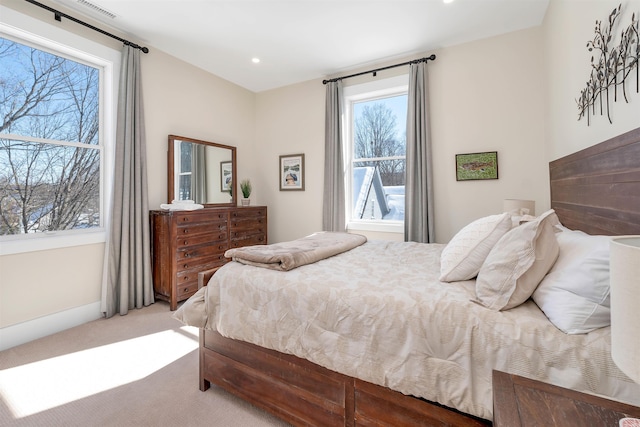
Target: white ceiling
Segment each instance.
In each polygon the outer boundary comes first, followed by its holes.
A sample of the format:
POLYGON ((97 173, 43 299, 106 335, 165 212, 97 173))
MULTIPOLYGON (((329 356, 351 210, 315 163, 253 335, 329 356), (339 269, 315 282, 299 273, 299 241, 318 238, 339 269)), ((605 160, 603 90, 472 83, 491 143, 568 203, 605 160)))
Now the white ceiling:
POLYGON ((107 25, 125 33, 132 42, 161 50, 254 92, 258 92, 316 78, 321 78, 355 68, 417 54, 428 54, 440 48, 540 25, 550 0, 457 0, 447 5, 441 0, 55 0, 107 25), (117 16, 112 18, 97 14, 82 4, 89 2, 117 16), (251 63, 254 57, 260 58, 260 64, 251 63))

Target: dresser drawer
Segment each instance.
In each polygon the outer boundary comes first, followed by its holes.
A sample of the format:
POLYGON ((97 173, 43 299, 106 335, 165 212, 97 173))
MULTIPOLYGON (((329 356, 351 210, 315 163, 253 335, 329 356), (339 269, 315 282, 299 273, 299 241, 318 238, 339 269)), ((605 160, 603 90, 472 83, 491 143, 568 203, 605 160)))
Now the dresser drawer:
POLYGON ((197 269, 199 271, 205 270, 217 266, 221 265, 228 261, 224 256, 224 251, 217 253, 212 254, 214 255, 196 257, 194 258, 184 258, 176 260, 176 270, 178 273, 187 270, 197 269))
POLYGON ((177 301, 181 301, 188 298, 194 294, 198 289, 197 274, 196 277, 196 282, 179 283, 177 286, 177 301))
POLYGON ((203 234, 226 233, 227 227, 227 221, 210 221, 212 222, 198 223, 190 223, 178 224, 177 231, 177 237, 183 236, 203 234))
POLYGON ((235 210, 231 212, 230 216, 232 221, 235 219, 254 219, 260 217, 266 218, 266 208, 250 208, 246 207, 244 208, 240 208, 235 210))
POLYGON ((230 229, 230 239, 233 240, 243 239, 251 236, 258 235, 266 235, 266 225, 256 224, 248 224, 244 227, 238 227, 230 229))
POLYGON ((202 259, 207 260, 219 258, 221 255, 224 259, 224 252, 228 249, 228 245, 225 241, 217 244, 209 245, 192 246, 183 248, 179 248, 176 252, 176 260, 179 270, 181 270, 183 265, 189 265, 189 267, 197 265, 202 259))
POLYGON ((233 238, 230 242, 230 248, 236 248, 240 247, 253 245, 266 244, 266 236, 263 234, 255 234, 253 235, 243 235, 237 238, 233 238))
POLYGON ((233 218, 230 223, 230 230, 233 232, 238 230, 253 229, 263 229, 266 224, 266 218, 262 217, 258 217, 256 218, 233 218))
POLYGON ((175 214, 177 225, 202 222, 226 221, 228 213, 222 210, 218 212, 211 212, 208 210, 198 210, 194 211, 181 211, 175 214))
POLYGON ((188 233, 184 235, 179 233, 176 239, 177 245, 180 248, 208 243, 214 244, 217 243, 221 250, 225 250, 226 246, 226 242, 228 238, 226 229, 223 231, 217 231, 213 233, 200 234, 192 235, 188 234, 188 233))

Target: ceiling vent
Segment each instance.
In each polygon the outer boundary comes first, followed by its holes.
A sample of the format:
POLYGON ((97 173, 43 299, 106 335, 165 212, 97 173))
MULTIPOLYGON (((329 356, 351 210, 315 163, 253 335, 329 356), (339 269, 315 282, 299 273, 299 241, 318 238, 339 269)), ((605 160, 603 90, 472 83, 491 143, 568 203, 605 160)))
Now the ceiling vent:
POLYGON ((99 6, 88 1, 84 0, 75 0, 78 4, 90 9, 94 12, 112 19, 116 18, 116 15, 114 13, 110 12, 99 6))

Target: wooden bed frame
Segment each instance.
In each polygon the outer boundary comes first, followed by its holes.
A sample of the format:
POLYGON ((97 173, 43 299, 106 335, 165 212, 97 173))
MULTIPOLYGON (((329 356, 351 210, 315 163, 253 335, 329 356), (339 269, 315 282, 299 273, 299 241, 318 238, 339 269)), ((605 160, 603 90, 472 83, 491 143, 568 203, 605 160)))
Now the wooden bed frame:
MULTIPOLYGON (((212 383, 294 425, 343 426, 474 426, 491 425, 490 421, 479 419, 446 407, 331 371, 303 359, 223 337, 216 332, 200 329, 200 389, 205 392, 212 383)), ((551 205, 565 226, 594 234, 620 235, 640 233, 640 128, 550 163, 551 205)), ((202 272, 200 276, 201 286, 207 283, 213 272, 202 272)))
POLYGON ((551 208, 555 210, 562 224, 571 229, 578 229, 594 235, 617 235, 640 234, 640 127, 606 141, 551 162, 549 166, 550 174, 551 208))

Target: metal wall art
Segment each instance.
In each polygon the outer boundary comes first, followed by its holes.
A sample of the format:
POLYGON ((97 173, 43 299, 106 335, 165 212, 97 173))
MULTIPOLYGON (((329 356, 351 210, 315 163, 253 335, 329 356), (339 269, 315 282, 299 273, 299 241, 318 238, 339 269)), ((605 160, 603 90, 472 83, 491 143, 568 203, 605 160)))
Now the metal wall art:
POLYGON ((608 25, 603 26, 601 21, 596 21, 594 39, 587 42, 586 48, 595 54, 591 57, 591 72, 588 80, 577 101, 579 113, 578 121, 586 116, 588 126, 591 116, 595 115, 598 110, 601 116, 606 113, 609 123, 612 123, 609 107, 611 96, 616 103, 620 92, 628 104, 626 81, 635 76, 636 93, 640 92, 640 72, 638 64, 640 57, 640 46, 638 22, 635 12, 631 18, 631 24, 620 32, 620 43, 615 47, 612 42, 616 31, 616 22, 621 12, 621 4, 608 16, 608 25))

